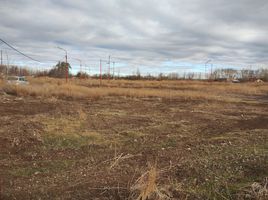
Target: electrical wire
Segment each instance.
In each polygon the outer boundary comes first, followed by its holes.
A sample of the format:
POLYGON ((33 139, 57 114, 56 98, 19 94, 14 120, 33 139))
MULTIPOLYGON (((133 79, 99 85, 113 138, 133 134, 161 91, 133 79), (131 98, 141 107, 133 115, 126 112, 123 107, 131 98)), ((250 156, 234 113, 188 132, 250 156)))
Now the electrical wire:
POLYGON ((36 62, 40 62, 39 63, 41 62, 23 53, 12 46, 8 43, 2 39, 0 37, 0 41, 5 44, 12 49, 22 55, 36 62))

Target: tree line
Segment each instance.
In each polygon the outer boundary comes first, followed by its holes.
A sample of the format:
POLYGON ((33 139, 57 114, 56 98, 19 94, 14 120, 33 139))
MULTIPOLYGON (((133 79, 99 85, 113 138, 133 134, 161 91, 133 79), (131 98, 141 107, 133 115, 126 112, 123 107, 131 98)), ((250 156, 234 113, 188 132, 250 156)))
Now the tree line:
MULTIPOLYGON (((250 69, 243 69, 239 70, 231 68, 227 68, 223 69, 217 69, 210 73, 206 74, 199 72, 191 72, 179 73, 175 72, 166 74, 162 73, 155 75, 147 74, 143 76, 138 68, 137 72, 131 75, 120 76, 119 74, 116 76, 112 74, 108 74, 106 73, 102 74, 102 79, 116 79, 139 80, 202 80, 206 79, 216 81, 223 81, 232 80, 236 79, 242 81, 254 81, 258 79, 268 82, 268 69, 258 69, 254 70, 250 69)), ((98 79, 100 74, 90 75, 84 72, 79 72, 75 75, 71 74, 70 71, 71 67, 69 63, 62 62, 58 62, 52 69, 48 70, 35 70, 25 67, 12 66, 0 65, 0 75, 1 77, 17 75, 15 76, 35 76, 39 77, 44 76, 58 78, 65 78, 66 74, 67 67, 69 72, 69 77, 89 78, 93 78, 98 79)))

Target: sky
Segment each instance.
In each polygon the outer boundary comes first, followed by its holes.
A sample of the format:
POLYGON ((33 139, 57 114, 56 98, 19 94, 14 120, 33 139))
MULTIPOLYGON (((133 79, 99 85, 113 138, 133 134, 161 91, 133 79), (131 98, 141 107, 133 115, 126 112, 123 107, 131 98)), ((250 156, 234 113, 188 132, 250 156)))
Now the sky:
POLYGON ((63 61, 65 52, 56 47, 67 49, 69 61, 74 71, 80 70, 78 58, 82 60, 82 70, 92 73, 98 73, 99 60, 102 59, 104 73, 107 69, 109 55, 111 59, 111 67, 115 66, 115 73, 131 74, 136 72, 156 74, 163 73, 205 72, 205 63, 210 60, 209 64, 215 68, 224 68, 228 67, 241 68, 255 68, 268 66, 268 13, 268 0, 168 0, 74 0, 0 0, 0 38, 4 40, 22 52, 41 62, 35 62, 15 52, 0 42, 0 48, 3 52, 3 62, 7 62, 7 56, 10 64, 35 67, 37 69, 48 69, 55 65, 59 60, 63 61))

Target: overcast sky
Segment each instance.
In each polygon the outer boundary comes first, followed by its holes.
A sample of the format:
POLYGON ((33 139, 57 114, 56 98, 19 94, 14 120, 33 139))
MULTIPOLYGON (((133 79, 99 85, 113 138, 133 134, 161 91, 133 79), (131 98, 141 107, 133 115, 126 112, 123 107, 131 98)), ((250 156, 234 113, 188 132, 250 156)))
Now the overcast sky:
POLYGON ((138 67, 142 70, 147 70, 168 72, 190 68, 198 71, 205 62, 210 59, 215 66, 264 66, 268 64, 268 13, 268 0, 162 0, 45 0, 1 0, 0 11, 0 37, 23 52, 42 62, 41 64, 32 62, 10 50, 3 43, 0 47, 9 54, 11 64, 34 65, 41 67, 50 66, 64 57, 64 52, 54 47, 59 46, 68 51, 71 64, 75 66, 79 62, 73 58, 80 58, 87 66, 97 67, 99 59, 107 59, 110 54, 118 70, 134 70, 138 67))

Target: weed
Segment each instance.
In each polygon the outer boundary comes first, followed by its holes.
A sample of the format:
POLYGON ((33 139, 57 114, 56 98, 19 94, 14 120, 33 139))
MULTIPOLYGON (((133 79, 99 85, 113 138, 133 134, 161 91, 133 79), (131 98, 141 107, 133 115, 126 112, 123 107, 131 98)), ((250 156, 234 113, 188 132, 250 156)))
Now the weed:
POLYGON ((268 199, 268 178, 265 178, 262 183, 256 182, 253 183, 248 187, 243 188, 239 195, 238 194, 238 198, 242 200, 243 199, 249 199, 264 200, 268 199))
POLYGON ((149 166, 149 170, 147 171, 138 178, 135 184, 132 188, 132 190, 136 191, 137 190, 139 191, 139 195, 137 199, 138 200, 157 199, 161 200, 162 199, 168 199, 168 197, 160 192, 160 191, 157 186, 157 182, 156 184, 158 174, 157 172, 156 165, 152 166, 149 166))

